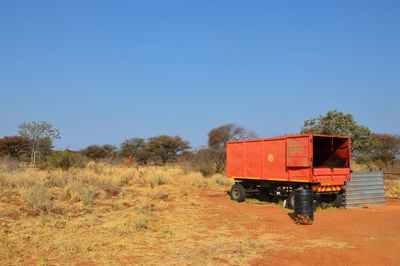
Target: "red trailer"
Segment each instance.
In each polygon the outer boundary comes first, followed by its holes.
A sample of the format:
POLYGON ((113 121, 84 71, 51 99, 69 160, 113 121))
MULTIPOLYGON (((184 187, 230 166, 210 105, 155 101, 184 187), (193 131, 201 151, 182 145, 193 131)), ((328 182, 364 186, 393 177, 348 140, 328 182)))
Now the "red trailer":
POLYGON ((332 202, 340 206, 345 190, 345 183, 350 180, 350 137, 307 134, 300 135, 291 135, 278 138, 274 138, 227 142, 226 155, 226 172, 228 177, 235 179, 236 183, 231 190, 231 197, 238 201, 244 201, 246 193, 258 192, 270 196, 277 196, 283 198, 288 198, 288 207, 293 207, 294 190, 301 188, 313 188, 318 202, 332 202))

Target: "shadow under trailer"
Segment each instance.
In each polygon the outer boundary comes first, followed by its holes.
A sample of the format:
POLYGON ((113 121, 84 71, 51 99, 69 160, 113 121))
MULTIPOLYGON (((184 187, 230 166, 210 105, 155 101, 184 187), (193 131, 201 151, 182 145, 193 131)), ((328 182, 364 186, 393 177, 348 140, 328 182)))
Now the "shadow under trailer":
POLYGON ((350 180, 350 137, 310 134, 302 134, 300 135, 291 135, 277 138, 273 138, 228 142, 226 152, 226 171, 227 177, 235 179, 235 183, 232 187, 230 193, 232 199, 240 202, 244 201, 246 196, 257 194, 264 199, 281 199, 286 200, 286 207, 294 208, 294 190, 299 189, 314 189, 315 201, 323 208, 329 204, 339 207, 344 204, 346 183, 350 180))

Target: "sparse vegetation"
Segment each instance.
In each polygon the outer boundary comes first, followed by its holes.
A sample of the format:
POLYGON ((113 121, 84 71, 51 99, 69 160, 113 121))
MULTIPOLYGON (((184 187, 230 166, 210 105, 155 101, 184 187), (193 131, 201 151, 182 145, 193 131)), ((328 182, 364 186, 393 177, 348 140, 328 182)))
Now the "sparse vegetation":
POLYGON ((384 182, 385 189, 385 193, 387 197, 392 198, 400 199, 400 178, 396 178, 394 179, 385 179, 384 182))
POLYGON ((65 170, 67 170, 72 167, 82 167, 85 165, 85 161, 79 153, 68 150, 64 150, 66 151, 55 151, 48 155, 42 163, 40 168, 47 168, 54 169, 59 168, 65 170))
POLYGON ((78 192, 79 198, 82 203, 86 206, 93 204, 94 197, 97 191, 94 187, 84 187, 78 190, 78 192))
MULTIPOLYGON (((245 234, 234 234, 242 225, 236 221, 231 221, 229 228, 226 222, 211 222, 219 220, 203 199, 197 194, 205 188, 223 194, 231 185, 231 180, 221 175, 204 176, 200 173, 177 167, 143 167, 139 169, 91 162, 84 168, 71 168, 67 171, 59 169, 45 170, 34 168, 16 168, 11 170, 2 162, 0 176, 0 255, 7 264, 26 264, 40 260, 44 264, 49 264, 53 261, 61 260, 73 263, 78 261, 97 262, 108 264, 129 264, 139 261, 144 264, 159 264, 156 260, 158 253, 165 254, 177 264, 214 264, 221 261, 233 264, 246 264, 271 245, 276 249, 280 249, 281 236, 261 234, 257 237, 250 238, 245 234), (133 258, 130 254, 140 254, 143 249, 149 250, 144 257, 133 258), (25 249, 26 241, 32 249, 25 249), (148 248, 156 245, 157 249, 148 248), (11 235, 10 227, 14 228, 11 235)), ((396 189, 400 187, 398 183, 389 181, 386 185, 396 189)), ((250 214, 245 220, 260 225, 250 214)), ((390 195, 397 195, 397 191, 389 191, 390 195)), ((260 232, 265 232, 265 227, 259 227, 260 232)), ((313 245, 322 239, 313 239, 313 245)), ((271 203, 261 206, 276 206, 271 203)))
POLYGON ((50 199, 50 195, 48 189, 48 188, 41 184, 36 184, 28 188, 23 189, 21 192, 23 201, 30 207, 35 211, 39 211, 44 213, 48 213, 51 210, 53 202, 50 199))
MULTIPOLYGON (((161 237, 175 235, 170 241, 179 241, 183 233, 191 234, 195 232, 187 232, 182 223, 196 224, 196 232, 203 229, 204 225, 197 226, 195 220, 198 214, 192 217, 189 213, 194 211, 201 213, 202 209, 193 210, 193 206, 199 206, 197 195, 190 191, 196 188, 205 188, 224 191, 229 183, 229 179, 223 182, 220 176, 205 177, 197 172, 188 172, 178 167, 144 167, 139 170, 122 166, 112 166, 100 163, 88 163, 85 168, 72 167, 67 170, 58 169, 22 168, 9 171, 4 160, 0 165, 0 202, 9 202, 0 206, 0 223, 12 224, 14 229, 12 238, 6 227, 0 227, 3 242, 0 246, 0 258, 7 252, 7 264, 25 264, 32 260, 43 260, 43 263, 50 263, 52 259, 60 259, 70 256, 72 261, 83 260, 100 260, 107 264, 116 260, 113 254, 118 254, 123 258, 129 250, 136 251, 161 237), (22 252, 25 238, 29 239, 30 245, 36 247, 34 253, 22 252)), ((173 252, 173 246, 169 245, 163 248, 164 252, 173 252)), ((144 261, 150 264, 154 263, 149 255, 144 261)), ((187 258, 182 260, 190 264, 196 261, 187 258)))
POLYGON ((35 167, 37 159, 44 155, 49 154, 52 149, 52 140, 60 138, 60 132, 55 128, 54 128, 52 124, 46 121, 40 121, 36 122, 34 121, 29 123, 25 122, 18 126, 18 131, 21 136, 29 141, 30 151, 31 155, 30 156, 30 164, 35 167))
POLYGON ((148 218, 144 215, 141 209, 137 209, 136 214, 137 212, 136 217, 134 221, 134 226, 135 224, 136 229, 148 229, 149 227, 149 222, 148 218))
MULTIPOLYGON (((159 256, 166 256, 179 265, 247 264, 262 253, 271 243, 276 249, 287 248, 277 240, 283 236, 265 234, 265 228, 251 214, 245 215, 245 222, 238 217, 231 221, 218 222, 222 219, 216 215, 201 195, 203 193, 217 192, 222 196, 232 184, 232 180, 225 177, 225 142, 231 140, 255 138, 255 134, 233 124, 229 124, 210 130, 208 146, 194 151, 189 149, 189 143, 182 138, 163 135, 147 139, 135 138, 124 141, 119 149, 111 145, 92 145, 78 152, 52 150, 52 138, 59 137, 59 131, 54 131, 52 136, 41 136, 32 148, 33 138, 19 136, 0 139, 0 154, 3 158, 0 163, 0 260, 6 265, 39 264, 47 265, 59 260, 72 264, 79 262, 94 262, 104 264, 160 264, 159 256), (237 234, 250 224, 254 227, 250 238, 247 233, 237 234), (31 165, 40 167, 27 167, 31 155, 31 165), (125 163, 128 156, 130 162, 125 163)), ((377 170, 382 167, 398 173, 398 136, 374 134, 375 142, 373 160, 370 152, 367 163, 353 163, 353 171, 377 170)), ((400 198, 400 178, 385 179, 386 196, 400 198)), ((326 246, 340 248, 345 245, 328 243, 343 243, 334 240, 312 239, 308 243, 300 242, 304 246, 326 246)), ((258 200, 247 199, 246 204, 281 207, 283 202, 276 204, 260 204, 258 200)), ((288 247, 294 250, 300 249, 293 244, 288 247)))

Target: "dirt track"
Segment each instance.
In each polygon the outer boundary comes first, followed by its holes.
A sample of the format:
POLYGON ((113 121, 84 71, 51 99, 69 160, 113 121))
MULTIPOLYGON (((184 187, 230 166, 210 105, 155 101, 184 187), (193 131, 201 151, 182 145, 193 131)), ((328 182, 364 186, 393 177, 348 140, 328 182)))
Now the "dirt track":
POLYGON ((400 265, 400 201, 390 200, 383 206, 371 206, 367 208, 344 210, 346 209, 330 209, 315 212, 314 225, 296 225, 289 215, 291 212, 272 204, 256 202, 252 203, 238 203, 231 201, 225 194, 208 191, 204 191, 199 195, 207 200, 210 215, 214 224, 216 218, 221 223, 226 223, 228 227, 236 228, 234 224, 240 224, 242 228, 233 234, 248 234, 253 237, 257 237, 261 234, 267 235, 268 242, 265 251, 256 259, 251 262, 252 265, 375 265, 400 265))

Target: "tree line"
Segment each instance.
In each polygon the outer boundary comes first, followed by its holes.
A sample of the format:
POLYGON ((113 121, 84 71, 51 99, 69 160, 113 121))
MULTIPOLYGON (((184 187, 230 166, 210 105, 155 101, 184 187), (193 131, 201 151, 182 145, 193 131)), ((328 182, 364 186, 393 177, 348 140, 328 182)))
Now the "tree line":
MULTIPOLYGON (((113 145, 91 145, 78 151, 66 150, 54 150, 53 141, 61 137, 60 133, 51 123, 44 121, 23 123, 18 126, 19 135, 0 138, 0 156, 26 162, 33 166, 37 166, 45 168, 56 168, 83 167, 88 160, 99 161, 105 161, 111 163, 126 163, 137 166, 146 165, 163 165, 171 163, 178 163, 187 165, 207 175, 224 172, 226 160, 225 154, 226 142, 233 140, 256 139, 257 134, 242 127, 234 124, 227 124, 211 129, 208 133, 208 141, 206 145, 197 149, 191 149, 189 142, 179 136, 159 135, 147 139, 136 137, 125 140, 117 147, 113 145)), ((393 162, 400 157, 400 139, 399 135, 373 133, 369 128, 356 122, 352 115, 334 110, 317 117, 305 120, 300 133, 324 134, 329 135, 343 135, 350 136, 352 141, 352 157, 359 162, 363 163, 374 162, 382 166, 393 162)))

